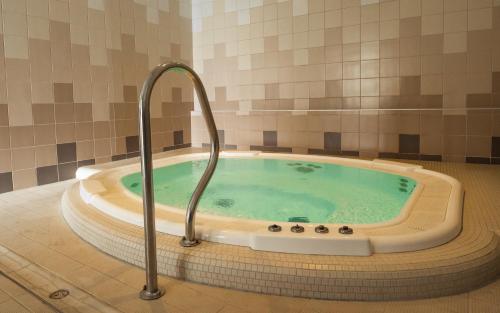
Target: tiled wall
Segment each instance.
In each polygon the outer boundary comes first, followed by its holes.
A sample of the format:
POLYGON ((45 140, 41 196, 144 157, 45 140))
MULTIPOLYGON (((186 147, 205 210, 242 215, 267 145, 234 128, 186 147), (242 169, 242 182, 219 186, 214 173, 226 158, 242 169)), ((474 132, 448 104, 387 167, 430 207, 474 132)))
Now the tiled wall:
MULTIPOLYGON (((227 148, 310 153, 439 160, 465 162, 500 163, 500 0, 482 0, 198 0, 193 2, 193 52, 195 69, 200 72, 216 115, 216 120, 227 148)), ((200 112, 193 112, 192 145, 199 146, 209 141, 200 112)))
MULTIPOLYGON (((73 178, 77 166, 115 160, 137 155, 138 148, 137 109, 138 92, 150 68, 162 61, 174 59, 192 63, 191 5, 189 1, 171 0, 1 0, 0 49, 0 192, 73 178)), ((190 112, 193 106, 192 88, 189 81, 174 73, 161 80, 153 96, 152 115, 154 152, 190 145, 190 112)))

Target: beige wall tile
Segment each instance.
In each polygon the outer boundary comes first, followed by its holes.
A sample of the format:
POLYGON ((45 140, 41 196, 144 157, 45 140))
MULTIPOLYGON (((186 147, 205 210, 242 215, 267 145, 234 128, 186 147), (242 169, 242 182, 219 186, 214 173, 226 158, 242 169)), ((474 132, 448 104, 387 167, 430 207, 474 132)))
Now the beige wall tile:
POLYGON ((23 169, 34 168, 36 164, 35 161, 35 149, 31 147, 27 147, 29 148, 16 148, 12 149, 12 167, 13 171, 21 170, 23 169))
POLYGON ((380 4, 380 17, 381 21, 398 19, 399 17, 399 8, 400 2, 398 1, 385 1, 380 4))
POLYGON ((422 15, 429 15, 442 13, 444 10, 444 1, 442 0, 422 0, 422 5, 421 3, 422 9, 422 15))
POLYGON ((38 185, 37 184, 36 170, 33 168, 29 168, 31 169, 27 169, 16 171, 14 171, 12 175, 13 183, 13 188, 16 189, 26 188, 34 186, 38 185))
POLYGON ((434 134, 432 135, 421 135, 420 138, 420 151, 422 154, 435 155, 442 155, 443 153, 443 141, 442 136, 434 134))
POLYGON ((58 144, 63 143, 75 142, 75 124, 73 123, 67 123, 63 124, 56 124, 56 141, 58 144))
POLYGON ((57 164, 57 154, 56 145, 46 145, 42 146, 36 146, 35 151, 36 167, 48 166, 57 164))
POLYGON ((426 35, 437 34, 443 33, 443 23, 444 23, 442 14, 434 14, 436 15, 432 15, 424 16, 422 18, 422 35, 426 35))
MULTIPOLYGON (((94 145, 93 141, 81 141, 77 142, 77 160, 84 160, 93 159, 94 157, 94 145)), ((121 154, 125 152, 125 151, 120 150, 119 153, 115 153, 117 154, 121 154)), ((124 140, 120 140, 121 143, 124 140)))
POLYGON ((467 50, 467 33, 465 32, 458 32, 456 33, 446 33, 444 36, 444 47, 443 52, 446 53, 457 53, 466 52, 467 50))
POLYGON ((467 31, 467 20, 468 18, 467 11, 458 11, 456 12, 451 12, 444 15, 444 31, 445 33, 454 32, 462 32, 467 31))
MULTIPOLYGON (((1 41, 0 54, 4 59, 0 66, 5 74, 0 78, 0 148, 6 151, 12 140, 14 149, 35 147, 37 166, 55 164, 53 144, 80 141, 93 149, 81 148, 84 144, 80 144, 79 158, 94 158, 94 138, 110 141, 117 133, 114 124, 109 122, 117 116, 125 119, 123 132, 126 136, 137 134, 136 107, 117 114, 109 110, 114 103, 123 101, 123 85, 140 86, 150 67, 166 58, 180 58, 188 63, 192 63, 191 19, 179 16, 181 10, 186 15, 186 8, 170 7, 175 11, 167 12, 164 7, 153 12, 140 3, 108 3, 110 15, 104 11, 104 1, 89 10, 87 1, 31 0, 3 0, 2 5, 1 41), (158 40, 159 25, 170 31, 168 36, 158 40), (150 19, 156 14, 157 19, 150 19), (97 122, 94 130, 93 121, 97 122)), ((265 16, 262 7, 253 7, 249 15, 253 25, 248 25, 247 52, 255 54, 266 52, 262 58, 255 57, 263 67, 270 67, 279 62, 292 66, 293 54, 278 56, 278 37, 271 37, 264 40, 262 36, 277 36, 280 27, 271 10, 265 16)), ((190 81, 169 76, 165 85, 181 87, 182 101, 187 103, 166 114, 170 125, 184 129, 185 142, 190 142, 189 103, 193 98, 190 81)), ((316 21, 309 26, 308 15, 301 22, 308 27, 303 32, 314 31, 312 36, 298 36, 304 45, 315 46, 313 64, 324 63, 324 12, 314 5, 311 12, 316 21)), ((249 98, 265 98, 264 84, 278 81, 278 70, 262 69, 255 77, 260 76, 260 86, 246 88, 249 98)), ((210 42, 212 51, 217 43, 218 57, 222 58, 229 57, 232 50, 221 44, 225 34, 223 30, 210 42)), ((171 98, 171 92, 161 92, 155 97, 151 111, 162 116, 160 101, 171 98)), ((310 70, 306 76, 319 81, 310 82, 316 96, 321 98, 321 83, 318 79, 324 79, 324 74, 317 77, 315 71, 310 70)), ((18 172, 16 188, 24 187, 33 183, 29 174, 18 172)), ((233 18, 221 19, 220 27, 237 27, 238 15, 233 13, 233 18)), ((282 16, 288 18, 292 30, 292 6, 283 4, 280 11, 282 16)), ((102 153, 104 149, 98 149, 98 162, 110 160, 110 152, 102 153)), ((221 84, 234 80, 224 76, 216 82, 221 84)), ((226 69, 236 71, 237 62, 233 61, 226 69)), ((248 64, 247 70, 254 70, 259 63, 248 64)), ((235 28, 231 38, 236 39, 239 31, 235 28)), ((253 73, 249 71, 246 80, 249 84, 253 73)), ((274 15, 278 15, 278 4, 274 6, 274 15)), ((233 87, 227 95, 234 99, 233 87)), ((213 62, 207 62, 207 69, 213 68, 213 62)), ((286 24, 281 22, 281 30, 286 30, 286 24)))
POLYGON ((11 158, 11 151, 8 149, 0 149, 0 172, 8 172, 12 171, 11 158))
POLYGON ((422 12, 421 11, 421 1, 409 0, 400 0, 400 18, 403 18, 416 16, 420 16, 422 12))
POLYGON ((489 158, 491 155, 491 137, 471 136, 469 136, 467 140, 467 149, 466 154, 467 156, 478 157, 485 157, 489 158))
POLYGON ((470 10, 468 12, 468 30, 473 30, 488 29, 492 27, 492 8, 490 7, 491 8, 486 8, 470 10))
POLYGON ((5 57, 9 58, 18 59, 28 59, 28 40, 27 36, 25 37, 9 35, 4 35, 4 41, 5 57))
POLYGON ((2 11, 6 13, 26 14, 27 10, 26 1, 20 0, 21 1, 15 0, 2 0, 2 11))
POLYGON ((467 10, 468 4, 468 0, 444 0, 444 8, 446 12, 458 11, 467 10))
POLYGON ((49 124, 45 125, 35 125, 34 128, 34 139, 35 145, 41 145, 54 144, 56 141, 55 125, 53 124, 49 124))
POLYGON ((11 12, 3 15, 3 29, 4 35, 8 35, 22 37, 27 37, 28 31, 27 22, 27 18, 26 14, 19 14, 11 12))
POLYGON ((47 0, 27 0, 27 12, 29 16, 34 16, 48 18, 48 5, 49 1, 47 0))

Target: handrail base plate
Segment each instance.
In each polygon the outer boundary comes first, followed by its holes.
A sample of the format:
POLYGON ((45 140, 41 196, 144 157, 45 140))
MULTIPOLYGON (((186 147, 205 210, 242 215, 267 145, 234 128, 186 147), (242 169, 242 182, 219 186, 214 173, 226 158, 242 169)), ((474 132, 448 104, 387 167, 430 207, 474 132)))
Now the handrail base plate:
POLYGON ((193 240, 189 240, 185 238, 187 237, 182 237, 182 239, 180 241, 180 245, 183 247, 193 247, 198 245, 202 242, 201 241, 197 239, 193 240))
POLYGON ((144 286, 144 288, 140 293, 139 295, 140 299, 145 300, 153 300, 157 299, 161 297, 165 294, 165 289, 160 287, 156 291, 152 292, 146 290, 146 286, 144 286))

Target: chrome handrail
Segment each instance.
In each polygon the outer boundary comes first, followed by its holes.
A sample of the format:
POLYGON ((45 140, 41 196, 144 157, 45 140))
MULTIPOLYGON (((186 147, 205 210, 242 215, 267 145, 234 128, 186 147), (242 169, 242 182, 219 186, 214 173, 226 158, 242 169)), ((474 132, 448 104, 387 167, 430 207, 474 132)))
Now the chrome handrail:
POLYGON ((155 216, 152 164, 151 129, 150 114, 150 102, 151 94, 156 82, 162 74, 170 70, 179 69, 189 77, 194 84, 201 106, 202 111, 211 139, 211 151, 207 167, 192 195, 186 212, 185 235, 181 240, 181 245, 185 247, 195 246, 200 242, 195 236, 195 221, 196 209, 200 199, 216 168, 220 149, 218 136, 216 127, 205 89, 198 75, 188 66, 182 63, 160 64, 153 69, 143 85, 139 100, 139 120, 140 144, 143 198, 144 218, 146 284, 140 294, 141 299, 148 300, 157 299, 164 294, 164 290, 158 287, 157 272, 155 216))

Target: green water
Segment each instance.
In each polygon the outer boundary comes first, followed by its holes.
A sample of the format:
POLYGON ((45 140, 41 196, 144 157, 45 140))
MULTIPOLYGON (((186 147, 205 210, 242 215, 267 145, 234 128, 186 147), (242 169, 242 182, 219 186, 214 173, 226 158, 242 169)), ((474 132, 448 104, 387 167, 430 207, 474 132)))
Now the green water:
MULTIPOLYGON (((200 201, 198 212, 221 216, 259 220, 282 222, 292 221, 318 223, 370 224, 389 220, 397 216, 416 185, 415 181, 406 177, 370 170, 323 163, 269 159, 229 159, 221 158, 218 163, 215 173, 200 201)), ((191 161, 154 169, 155 201, 167 205, 185 210, 194 189, 206 166, 207 160, 191 161)), ((138 195, 142 195, 141 173, 135 173, 122 178, 122 184, 132 192, 138 195)))

